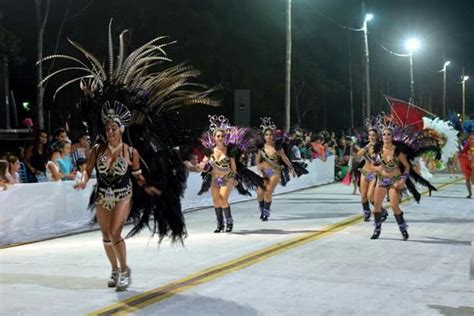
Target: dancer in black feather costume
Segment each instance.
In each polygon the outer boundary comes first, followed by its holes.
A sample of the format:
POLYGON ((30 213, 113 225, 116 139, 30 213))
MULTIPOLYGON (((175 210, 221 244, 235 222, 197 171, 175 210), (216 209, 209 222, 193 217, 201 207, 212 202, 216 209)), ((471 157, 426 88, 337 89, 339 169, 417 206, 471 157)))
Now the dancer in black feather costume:
POLYGON ((95 145, 89 159, 87 171, 77 188, 85 188, 94 167, 97 173, 97 185, 91 200, 91 206, 96 209, 97 219, 102 232, 105 251, 112 267, 112 275, 107 285, 123 292, 130 284, 130 271, 126 261, 126 246, 121 234, 126 218, 133 218, 134 226, 127 236, 133 236, 146 226, 159 236, 159 241, 168 236, 174 241, 182 242, 187 235, 180 200, 185 188, 185 168, 178 156, 173 150, 167 123, 168 114, 183 106, 196 104, 219 105, 209 96, 218 88, 210 89, 192 82, 200 73, 186 64, 160 68, 156 67, 170 60, 163 48, 172 43, 163 41, 164 37, 157 37, 127 55, 125 44, 127 29, 120 34, 118 56, 114 56, 111 19, 108 36, 109 58, 106 67, 92 54, 73 41, 68 41, 84 55, 84 60, 66 55, 49 56, 38 62, 59 59, 74 62, 74 67, 65 67, 54 72, 43 80, 42 84, 57 74, 67 71, 82 72, 80 76, 66 82, 57 89, 54 95, 72 83, 79 83, 85 97, 79 104, 95 145))
POLYGON ((282 136, 278 139, 274 139, 276 126, 269 117, 261 118, 262 122, 261 127, 263 136, 263 140, 258 149, 256 161, 257 161, 257 168, 262 176, 265 180, 265 190, 257 187, 257 196, 259 205, 260 217, 261 221, 267 221, 270 215, 271 211, 272 195, 278 183, 285 185, 289 180, 289 173, 294 177, 309 173, 306 169, 306 164, 301 162, 291 162, 284 150, 284 141, 282 136))

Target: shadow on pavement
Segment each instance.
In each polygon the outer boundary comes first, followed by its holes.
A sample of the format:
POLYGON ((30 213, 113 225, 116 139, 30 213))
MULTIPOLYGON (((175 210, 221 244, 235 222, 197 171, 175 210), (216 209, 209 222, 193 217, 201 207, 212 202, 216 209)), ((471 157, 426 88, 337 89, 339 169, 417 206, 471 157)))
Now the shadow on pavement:
POLYGON ((300 220, 313 219, 334 218, 347 217, 352 216, 358 214, 356 213, 338 213, 336 210, 335 212, 319 213, 320 212, 314 213, 293 213, 289 214, 281 215, 276 212, 271 215, 275 216, 269 220, 271 221, 291 221, 300 220))
POLYGON ((467 224, 474 223, 474 219, 468 218, 460 218, 440 217, 435 217, 437 218, 419 219, 409 219, 407 220, 408 224, 417 222, 424 223, 454 223, 467 224))
POLYGON ((468 241, 461 240, 445 239, 439 238, 427 237, 428 240, 412 239, 411 238, 407 241, 404 241, 400 238, 387 238, 381 237, 378 239, 383 240, 390 240, 408 242, 424 243, 429 244, 442 244, 451 245, 470 246, 472 242, 468 241))
POLYGON ((233 232, 233 234, 240 235, 262 234, 266 234, 285 235, 294 234, 307 233, 311 233, 318 232, 318 230, 291 230, 271 229, 257 229, 255 230, 242 230, 233 232))
POLYGON ((438 311, 441 315, 458 316, 470 315, 474 315, 474 309, 473 307, 463 306, 455 307, 439 305, 426 305, 431 308, 438 310, 438 311))
POLYGON ((235 302, 223 299, 222 298, 210 297, 189 293, 190 294, 175 295, 166 300, 152 305, 140 311, 140 314, 147 315, 177 315, 184 316, 188 315, 192 316, 201 315, 248 315, 250 316, 263 315, 249 305, 241 305, 235 302))

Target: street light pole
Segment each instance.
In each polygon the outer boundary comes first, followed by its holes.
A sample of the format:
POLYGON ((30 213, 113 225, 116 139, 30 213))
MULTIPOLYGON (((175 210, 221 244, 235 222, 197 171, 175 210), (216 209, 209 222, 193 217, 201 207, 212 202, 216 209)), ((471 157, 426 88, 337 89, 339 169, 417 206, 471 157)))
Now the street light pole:
POLYGON ((363 27, 364 37, 364 41, 365 47, 364 45, 365 67, 365 98, 366 96, 365 102, 366 108, 365 115, 366 113, 366 118, 369 118, 371 114, 371 101, 370 78, 369 58, 368 35, 368 21, 369 21, 373 18, 373 14, 366 14, 364 20, 363 27))
POLYGON ((469 78, 469 76, 464 75, 464 69, 463 67, 462 84, 462 91, 463 95, 462 102, 462 119, 464 123, 466 119, 466 113, 465 115, 466 109, 466 82, 469 78))
POLYGON ((415 99, 414 86, 414 81, 413 62, 413 54, 411 50, 409 54, 410 62, 410 98, 409 103, 414 104, 415 99))
POLYGON ((291 16, 292 15, 291 10, 291 4, 292 0, 287 0, 287 21, 286 44, 286 67, 285 90, 285 130, 289 131, 291 127, 291 119, 290 114, 291 116, 291 59, 292 47, 291 16))
POLYGON ((443 104, 442 102, 443 110, 443 119, 447 120, 446 119, 447 117, 446 108, 446 103, 447 85, 447 66, 451 65, 450 64, 450 61, 445 61, 443 68, 443 104))
POLYGON ((411 38, 406 42, 406 46, 409 53, 408 56, 410 60, 410 98, 409 102, 414 105, 415 99, 414 78, 413 57, 413 52, 419 48, 420 46, 420 42, 415 38, 411 38))

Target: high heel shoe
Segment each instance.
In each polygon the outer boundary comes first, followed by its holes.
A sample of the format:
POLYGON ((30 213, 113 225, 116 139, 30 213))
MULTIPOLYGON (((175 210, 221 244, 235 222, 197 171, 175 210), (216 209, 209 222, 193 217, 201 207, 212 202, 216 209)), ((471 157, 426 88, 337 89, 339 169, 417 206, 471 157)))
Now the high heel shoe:
POLYGON ((221 226, 217 226, 217 227, 214 231, 214 233, 219 233, 224 231, 224 227, 223 225, 221 226))
POLYGON ((233 224, 228 224, 226 227, 225 233, 226 232, 232 232, 233 228, 233 224))

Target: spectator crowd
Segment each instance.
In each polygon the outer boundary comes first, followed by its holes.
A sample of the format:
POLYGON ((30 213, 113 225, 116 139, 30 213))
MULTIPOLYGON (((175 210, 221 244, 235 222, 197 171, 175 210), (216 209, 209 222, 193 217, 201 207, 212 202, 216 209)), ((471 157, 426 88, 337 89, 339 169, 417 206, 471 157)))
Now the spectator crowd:
MULTIPOLYGON (((12 185, 20 183, 34 183, 64 181, 78 181, 87 164, 87 158, 91 149, 91 141, 87 132, 80 133, 73 144, 65 128, 58 128, 50 135, 42 129, 37 132, 33 143, 18 148, 16 152, 0 153, 0 189, 6 189, 8 185, 12 185)), ((288 134, 284 135, 286 152, 291 161, 311 161, 315 159, 326 161, 329 156, 335 156, 335 180, 338 181, 343 179, 354 163, 354 153, 355 137, 346 136, 342 131, 337 134, 333 132, 323 131, 316 133, 306 130, 295 128, 288 134)), ((179 148, 183 162, 189 172, 201 172, 200 164, 203 160, 205 150, 197 138, 193 145, 179 148)), ((250 164, 255 165, 254 157, 249 157, 250 164)))

